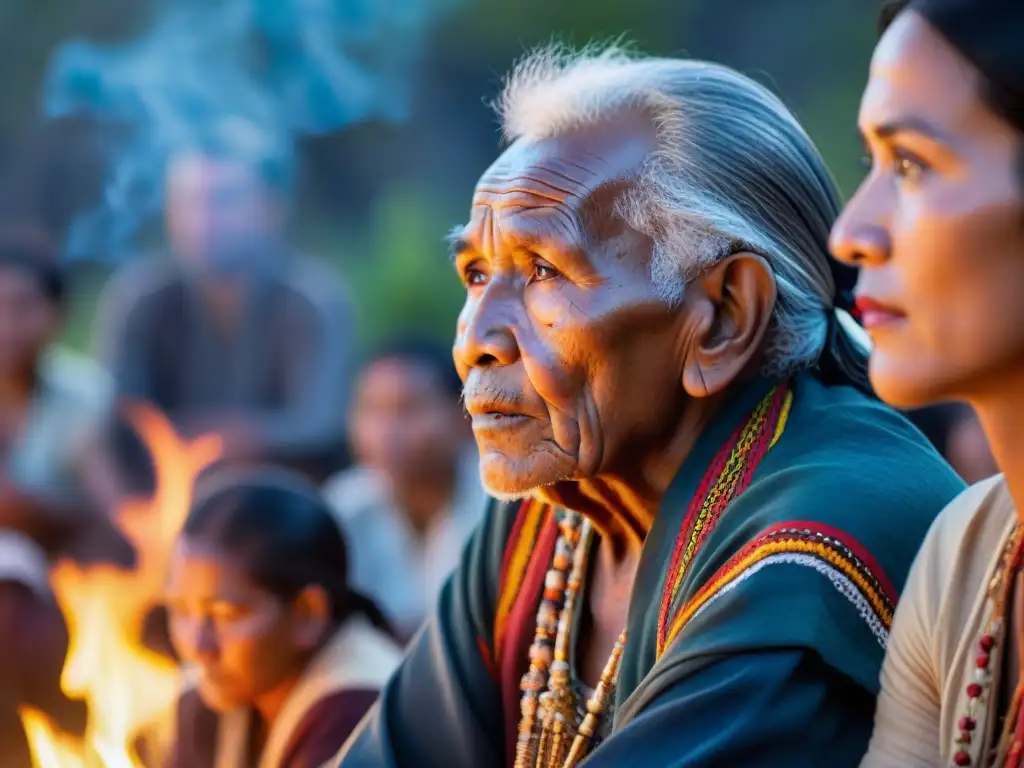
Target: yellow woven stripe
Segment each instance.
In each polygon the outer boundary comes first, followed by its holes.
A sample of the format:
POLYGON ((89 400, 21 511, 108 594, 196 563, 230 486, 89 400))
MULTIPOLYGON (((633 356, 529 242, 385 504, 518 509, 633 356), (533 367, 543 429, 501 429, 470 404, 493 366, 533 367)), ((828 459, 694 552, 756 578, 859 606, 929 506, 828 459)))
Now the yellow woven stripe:
POLYGON ((509 562, 509 567, 504 577, 503 589, 500 595, 495 620, 495 656, 498 656, 498 645, 502 640, 508 616, 522 585, 539 530, 545 518, 546 505, 533 499, 528 504, 527 508, 519 513, 526 515, 509 562))
POLYGON ((786 392, 780 414, 779 418, 773 438, 769 446, 769 449, 775 446, 775 445, 781 437, 785 429, 791 409, 793 401, 793 393, 791 389, 786 392))
POLYGON ((675 575, 671 593, 671 600, 675 600, 700 536, 710 512, 721 497, 731 495, 736 486, 753 442, 761 428, 771 402, 773 391, 760 402, 744 427, 737 445, 732 450, 724 468, 703 502, 701 511, 695 524, 686 550, 675 575))
POLYGON ((816 554, 838 569, 860 589, 885 626, 890 628, 892 620, 892 611, 888 608, 884 599, 851 562, 823 543, 789 539, 779 541, 774 539, 760 546, 711 583, 708 587, 682 608, 674 620, 666 637, 665 648, 671 643, 698 609, 704 605, 725 586, 752 565, 772 555, 783 553, 806 554, 816 554))

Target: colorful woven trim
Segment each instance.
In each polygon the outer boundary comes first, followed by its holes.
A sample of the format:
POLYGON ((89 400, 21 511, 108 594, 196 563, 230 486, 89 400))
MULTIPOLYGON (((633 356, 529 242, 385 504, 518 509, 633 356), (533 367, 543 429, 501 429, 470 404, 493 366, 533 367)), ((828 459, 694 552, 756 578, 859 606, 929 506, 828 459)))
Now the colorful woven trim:
POLYGON ((809 567, 826 577, 839 592, 853 604, 883 648, 886 644, 897 597, 896 591, 875 559, 851 537, 839 530, 819 523, 796 521, 779 524, 766 530, 728 561, 677 614, 667 634, 667 644, 671 643, 691 620, 714 601, 769 565, 786 563, 809 567))
POLYGON ((747 420, 722 447, 711 463, 693 497, 676 540, 662 595, 658 622, 657 657, 662 654, 669 641, 668 628, 673 622, 671 612, 681 584, 693 557, 706 540, 727 505, 748 487, 754 471, 763 457, 782 435, 792 403, 792 393, 787 385, 779 385, 767 394, 757 405, 747 420))
POLYGON ((520 591, 539 536, 550 510, 546 504, 532 500, 526 500, 521 504, 504 551, 494 627, 494 659, 501 659, 501 646, 506 634, 508 618, 520 591))

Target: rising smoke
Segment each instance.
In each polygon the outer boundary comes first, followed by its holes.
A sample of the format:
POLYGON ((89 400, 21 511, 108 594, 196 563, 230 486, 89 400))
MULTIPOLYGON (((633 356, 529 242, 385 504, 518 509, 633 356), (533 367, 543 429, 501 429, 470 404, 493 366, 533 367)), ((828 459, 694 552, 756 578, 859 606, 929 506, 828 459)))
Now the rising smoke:
POLYGON ((84 42, 71 42, 60 47, 53 58, 46 83, 45 106, 48 117, 86 115, 104 130, 107 171, 102 204, 73 222, 65 248, 70 257, 100 257, 115 255, 160 207, 166 158, 199 142, 229 122, 246 125, 247 140, 238 141, 238 149, 272 146, 280 157, 290 154, 298 138, 336 131, 350 124, 368 120, 401 121, 408 111, 415 72, 433 26, 457 0, 179 0, 159 9, 156 23, 143 37, 122 46, 103 48, 84 42))

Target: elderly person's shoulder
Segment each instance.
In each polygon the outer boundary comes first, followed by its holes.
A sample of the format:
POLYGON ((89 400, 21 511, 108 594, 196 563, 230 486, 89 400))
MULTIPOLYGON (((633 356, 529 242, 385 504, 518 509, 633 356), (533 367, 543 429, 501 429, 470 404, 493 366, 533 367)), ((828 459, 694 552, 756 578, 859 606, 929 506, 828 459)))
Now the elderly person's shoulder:
POLYGON ((878 668, 909 567, 935 518, 963 488, 963 483, 926 440, 904 417, 852 388, 824 386, 809 374, 794 379, 771 444, 743 493, 731 502, 721 517, 737 524, 717 526, 706 546, 714 552, 699 564, 698 582, 705 585, 684 608, 687 653, 697 653, 725 633, 758 638, 758 647, 809 647, 830 666, 870 691, 878 689, 878 668))
POLYGON ((855 582, 862 577, 875 583, 873 599, 878 599, 886 624, 906 578, 910 565, 935 518, 965 488, 962 481, 928 441, 902 414, 850 387, 825 387, 812 376, 797 376, 792 389, 792 403, 782 434, 766 457, 760 472, 742 501, 751 505, 751 515, 764 528, 789 525, 810 531, 805 545, 811 554, 841 559, 855 582))
POLYGON ((911 540, 915 550, 932 522, 946 505, 964 489, 964 483, 924 436, 905 417, 888 406, 850 387, 826 387, 810 376, 797 377, 793 389, 793 401, 783 435, 766 459, 766 467, 784 463, 786 470, 774 479, 785 488, 775 488, 791 502, 802 496, 815 500, 813 516, 822 522, 881 536, 889 545, 900 540, 911 540))
POLYGON ((761 473, 754 480, 744 501, 757 508, 752 513, 764 527, 801 521, 822 537, 831 531, 848 552, 866 566, 874 562, 872 575, 894 601, 905 580, 908 567, 936 516, 965 488, 962 481, 922 434, 901 413, 849 387, 826 387, 811 376, 798 376, 792 388, 792 402, 782 434, 765 459, 761 473))

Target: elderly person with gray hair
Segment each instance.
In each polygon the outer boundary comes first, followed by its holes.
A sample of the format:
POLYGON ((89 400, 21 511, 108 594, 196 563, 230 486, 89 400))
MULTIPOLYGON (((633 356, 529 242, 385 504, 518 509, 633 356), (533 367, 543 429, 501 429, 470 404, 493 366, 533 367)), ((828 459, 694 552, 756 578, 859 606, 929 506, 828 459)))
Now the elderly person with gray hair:
POLYGON ((495 501, 429 620, 381 700, 339 756, 341 766, 621 766, 856 765, 867 746, 883 654, 899 588, 931 521, 962 485, 916 430, 869 394, 858 327, 835 304, 839 289, 827 252, 828 231, 839 209, 839 199, 813 143, 779 101, 763 88, 723 66, 691 61, 634 58, 613 50, 575 54, 549 50, 530 56, 509 78, 499 107, 509 145, 476 187, 470 221, 452 236, 454 265, 467 291, 453 349, 480 454, 481 477, 495 501))

